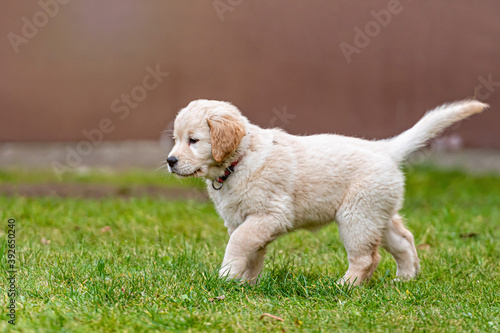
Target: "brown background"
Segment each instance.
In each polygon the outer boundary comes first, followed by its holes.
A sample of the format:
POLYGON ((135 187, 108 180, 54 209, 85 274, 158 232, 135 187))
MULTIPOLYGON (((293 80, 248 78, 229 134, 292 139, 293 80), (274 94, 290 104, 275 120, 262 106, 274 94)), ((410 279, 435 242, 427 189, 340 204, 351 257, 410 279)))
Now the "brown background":
MULTIPOLYGON (((189 1, 73 0, 59 8, 59 12, 26 44, 21 44, 17 55, 6 36, 11 32, 21 35, 23 15, 30 20, 41 8, 37 1, 13 1, 1 0, 0 9, 0 141, 73 141, 85 139, 81 131, 98 127, 100 120, 106 117, 112 119, 115 130, 104 135, 105 140, 157 139, 181 107, 193 99, 204 98, 232 101, 255 123, 264 126, 272 124, 297 134, 333 132, 370 138, 380 138, 393 135, 411 126, 426 110, 444 102, 473 96, 481 76, 500 83, 500 1, 438 0, 401 1, 402 12, 391 17, 391 22, 347 63, 339 45, 343 42, 353 44, 356 26, 363 29, 373 18, 369 11, 387 9, 388 0, 352 1, 303 1, 295 0, 237 1, 221 0, 233 8, 220 18, 212 2, 189 1), (141 85, 148 65, 155 69, 157 64, 170 75, 122 121, 110 109, 111 103, 123 93, 129 93, 134 86, 141 85), (284 110, 295 117, 284 123, 274 112, 284 110)), ((493 106, 487 113, 475 117, 454 128, 468 146, 500 147, 499 128, 500 85, 484 99, 493 106)))

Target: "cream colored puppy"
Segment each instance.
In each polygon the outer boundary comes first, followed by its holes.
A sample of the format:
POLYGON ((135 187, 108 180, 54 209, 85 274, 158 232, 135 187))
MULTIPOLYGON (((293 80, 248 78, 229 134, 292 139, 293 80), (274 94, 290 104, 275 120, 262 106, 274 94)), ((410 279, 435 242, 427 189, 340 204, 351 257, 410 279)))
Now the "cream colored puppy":
POLYGON ((266 246, 279 236, 300 228, 317 229, 336 221, 348 255, 349 268, 340 282, 358 285, 371 277, 379 262, 378 247, 382 247, 392 254, 397 264, 397 276, 402 279, 414 278, 419 270, 419 261, 412 234, 404 226, 398 212, 402 207, 404 192, 404 176, 399 166, 410 153, 423 146, 427 141, 452 124, 485 109, 487 105, 471 99, 441 106, 427 113, 414 127, 391 139, 375 141, 329 134, 306 136, 293 136, 279 129, 263 129, 250 123, 236 107, 226 102, 202 100, 192 102, 177 115, 174 126, 175 144, 167 159, 169 171, 181 177, 205 177, 209 194, 224 221, 230 236, 220 272, 221 277, 238 278, 255 283, 263 265, 266 246))

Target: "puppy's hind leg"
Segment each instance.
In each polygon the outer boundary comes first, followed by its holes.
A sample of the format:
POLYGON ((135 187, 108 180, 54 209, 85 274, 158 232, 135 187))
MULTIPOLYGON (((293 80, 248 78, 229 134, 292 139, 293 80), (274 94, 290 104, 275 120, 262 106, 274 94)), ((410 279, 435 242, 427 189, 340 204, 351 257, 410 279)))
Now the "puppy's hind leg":
POLYGON ((381 232, 382 229, 378 227, 378 223, 375 223, 366 216, 359 215, 359 214, 346 211, 345 213, 338 216, 337 220, 339 224, 339 232, 342 239, 348 255, 349 267, 344 276, 340 279, 339 283, 344 284, 349 284, 357 286, 370 279, 378 265, 380 258, 378 251, 379 244, 382 237, 381 232))
POLYGON ((414 239, 412 233, 403 226, 402 219, 398 214, 394 215, 384 231, 382 245, 394 258, 397 264, 397 278, 406 280, 413 278, 418 274, 419 268, 419 261, 416 249, 414 243, 414 239))

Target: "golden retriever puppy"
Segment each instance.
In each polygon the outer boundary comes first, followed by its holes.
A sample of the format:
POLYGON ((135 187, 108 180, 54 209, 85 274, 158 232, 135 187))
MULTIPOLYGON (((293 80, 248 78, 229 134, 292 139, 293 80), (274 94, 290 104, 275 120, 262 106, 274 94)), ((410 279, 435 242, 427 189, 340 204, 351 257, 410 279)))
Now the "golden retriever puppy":
POLYGON ((412 233, 406 229, 398 212, 402 207, 404 192, 404 176, 399 166, 410 154, 453 123, 484 110, 488 105, 471 99, 441 106, 427 113, 414 127, 391 139, 375 141, 330 134, 295 136, 278 129, 263 129, 250 123, 235 106, 222 101, 196 100, 179 112, 174 123, 174 146, 167 159, 169 171, 180 177, 205 177, 208 192, 225 224, 230 236, 220 272, 221 277, 242 279, 254 284, 262 269, 266 246, 279 236, 300 228, 315 230, 336 221, 348 256, 349 268, 339 283, 359 285, 371 277, 379 262, 378 247, 383 247, 393 256, 397 264, 397 278, 402 279, 413 279, 419 271, 419 262, 412 233))

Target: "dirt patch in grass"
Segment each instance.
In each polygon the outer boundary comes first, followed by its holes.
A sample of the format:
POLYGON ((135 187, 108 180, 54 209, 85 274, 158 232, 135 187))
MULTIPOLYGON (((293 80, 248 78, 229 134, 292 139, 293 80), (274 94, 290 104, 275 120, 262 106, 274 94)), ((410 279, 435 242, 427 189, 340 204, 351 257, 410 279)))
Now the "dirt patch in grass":
POLYGON ((123 197, 123 198, 147 196, 172 200, 191 200, 206 201, 210 199, 205 191, 193 188, 186 188, 164 187, 151 185, 121 186, 116 185, 69 183, 44 183, 42 184, 0 184, 0 195, 34 197, 53 196, 65 198, 71 197, 88 198, 123 197))

